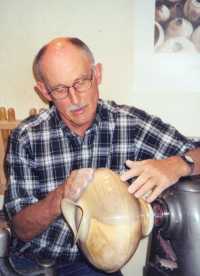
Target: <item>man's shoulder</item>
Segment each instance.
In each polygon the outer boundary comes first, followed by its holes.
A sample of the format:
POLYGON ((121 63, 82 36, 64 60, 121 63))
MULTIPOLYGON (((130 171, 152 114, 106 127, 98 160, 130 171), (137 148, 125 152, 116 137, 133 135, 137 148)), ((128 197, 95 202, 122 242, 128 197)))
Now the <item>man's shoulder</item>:
POLYGON ((148 113, 141 109, 137 108, 137 107, 124 104, 119 104, 114 101, 108 101, 110 100, 104 101, 106 100, 101 100, 100 103, 101 108, 102 106, 102 111, 105 112, 107 112, 113 115, 116 119, 119 118, 126 118, 131 120, 136 119, 143 120, 147 120, 151 117, 153 117, 153 116, 148 114, 148 113))
POLYGON ((55 110, 51 108, 52 109, 43 109, 36 115, 32 115, 21 121, 19 125, 13 131, 13 135, 18 136, 22 136, 30 132, 37 131, 42 131, 42 129, 47 129, 50 124, 51 120, 52 120, 53 116, 52 116, 55 111, 55 110))

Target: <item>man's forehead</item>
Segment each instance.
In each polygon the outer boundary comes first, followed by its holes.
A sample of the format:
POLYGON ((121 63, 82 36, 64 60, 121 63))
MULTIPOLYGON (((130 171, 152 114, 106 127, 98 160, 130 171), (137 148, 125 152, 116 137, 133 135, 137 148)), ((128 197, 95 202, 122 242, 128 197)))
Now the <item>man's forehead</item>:
POLYGON ((53 41, 47 46, 47 49, 43 57, 41 62, 42 66, 45 65, 57 64, 59 62, 71 63, 83 61, 87 63, 90 62, 88 56, 85 52, 85 51, 72 44, 71 42, 66 39, 57 39, 53 41))
POLYGON ((86 76, 89 72, 90 67, 91 69, 91 64, 89 59, 84 58, 84 56, 75 52, 66 53, 61 50, 57 53, 53 52, 48 52, 44 58, 41 67, 44 78, 49 82, 51 86, 56 85, 59 83, 62 83, 68 85, 78 78, 80 78, 86 76))

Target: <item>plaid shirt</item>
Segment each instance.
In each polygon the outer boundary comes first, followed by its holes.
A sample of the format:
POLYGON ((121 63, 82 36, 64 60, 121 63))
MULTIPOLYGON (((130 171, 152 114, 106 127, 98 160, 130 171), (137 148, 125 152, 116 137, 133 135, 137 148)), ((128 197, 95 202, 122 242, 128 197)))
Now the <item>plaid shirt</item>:
MULTIPOLYGON (((37 116, 31 117, 21 123, 13 132, 11 136, 10 147, 7 157, 9 180, 10 184, 5 199, 5 208, 10 219, 23 208, 44 198, 67 178, 72 170, 87 167, 97 168, 102 167, 107 167, 117 172, 121 172, 125 170, 124 164, 127 159, 134 160, 141 160, 153 158, 160 159, 173 155, 180 154, 194 147, 194 142, 180 134, 176 129, 169 125, 162 122, 159 118, 149 115, 143 111, 132 107, 118 105, 113 102, 106 102, 99 99, 96 118, 92 125, 86 132, 83 138, 73 134, 60 118, 58 112, 54 106, 49 110, 44 111, 37 116)), ((72 247, 73 236, 61 215, 46 230, 31 241, 23 242, 15 237, 12 246, 12 252, 28 253, 51 258, 63 258, 67 261, 75 261, 80 255, 77 245, 72 247)))

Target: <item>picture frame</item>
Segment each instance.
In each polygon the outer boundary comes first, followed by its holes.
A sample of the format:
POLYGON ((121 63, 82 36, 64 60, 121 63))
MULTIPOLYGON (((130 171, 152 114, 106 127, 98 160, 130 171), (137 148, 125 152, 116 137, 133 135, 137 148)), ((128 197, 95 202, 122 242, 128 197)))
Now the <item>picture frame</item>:
POLYGON ((155 15, 154 44, 154 48, 156 52, 161 52, 178 53, 182 52, 189 53, 200 53, 200 2, 197 0, 155 0, 155 15))
POLYGON ((199 52, 195 51, 168 52, 166 51, 159 52, 155 50, 154 42, 155 22, 155 12, 156 8, 155 1, 135 1, 134 8, 133 36, 134 38, 133 52, 134 72, 134 89, 140 93, 148 94, 155 93, 179 94, 196 93, 200 93, 200 80, 199 76, 200 70, 200 57, 199 52))

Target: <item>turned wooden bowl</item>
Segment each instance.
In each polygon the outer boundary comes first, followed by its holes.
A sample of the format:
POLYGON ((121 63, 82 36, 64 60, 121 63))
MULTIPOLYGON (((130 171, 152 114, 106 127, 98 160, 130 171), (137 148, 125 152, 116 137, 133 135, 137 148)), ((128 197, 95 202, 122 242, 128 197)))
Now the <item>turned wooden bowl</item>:
POLYGON ((80 199, 76 203, 65 199, 62 200, 61 206, 63 214, 67 222, 74 234, 75 240, 78 244, 85 255, 92 264, 98 268, 107 272, 112 272, 116 271, 126 264, 133 255, 137 248, 140 240, 145 236, 149 234, 153 226, 153 213, 150 205, 141 199, 136 199, 133 195, 128 192, 128 184, 121 181, 119 175, 109 169, 100 168, 95 170, 94 178, 83 193, 80 199))

